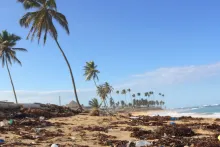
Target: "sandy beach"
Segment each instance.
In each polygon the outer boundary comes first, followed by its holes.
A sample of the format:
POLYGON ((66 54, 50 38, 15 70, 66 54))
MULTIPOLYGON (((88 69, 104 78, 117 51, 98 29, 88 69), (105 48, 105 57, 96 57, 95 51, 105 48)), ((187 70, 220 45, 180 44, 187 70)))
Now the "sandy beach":
MULTIPOLYGON (((163 142, 163 137, 154 134, 160 129, 166 132, 168 137, 172 137, 175 147, 175 139, 200 138, 206 138, 202 140, 206 140, 207 138, 219 146, 220 146, 219 142, 217 139, 220 129, 220 121, 215 119, 207 118, 188 118, 184 117, 178 119, 180 120, 171 121, 169 117, 156 117, 158 116, 150 117, 147 116, 140 119, 131 119, 127 113, 122 113, 115 116, 90 116, 87 114, 81 114, 74 116, 70 117, 66 117, 54 118, 47 120, 51 125, 45 125, 45 127, 41 126, 41 130, 37 133, 36 129, 39 124, 31 125, 31 123, 27 123, 23 126, 19 126, 19 134, 14 131, 13 128, 9 129, 5 129, 0 128, 1 133, 0 138, 5 140, 5 144, 1 146, 25 146, 48 147, 52 144, 56 144, 60 146, 72 146, 81 147, 86 146, 93 147, 110 146, 111 142, 113 146, 122 147, 127 147, 120 144, 138 141, 142 138, 152 143, 152 146, 158 147, 157 142, 163 142), (167 126, 168 129, 170 126, 170 130, 175 129, 175 131, 181 134, 175 134, 175 132, 171 132, 164 130, 167 126), (175 125, 171 125, 170 122, 175 122, 175 125), (190 134, 185 133, 184 131, 189 131, 190 134), (144 130, 146 132, 140 132, 144 130), (189 128, 188 130, 185 128, 189 128), (147 131, 151 133, 147 133, 147 131), (133 129, 136 128, 137 130, 133 129)), ((133 112, 132 116, 150 115, 156 112, 164 112, 160 110, 155 111, 141 112, 133 112)), ((208 146, 208 145, 204 147, 216 147, 214 146, 208 146)), ((165 134, 163 132, 162 136, 165 134)), ((32 120, 36 122, 36 120, 32 120)))

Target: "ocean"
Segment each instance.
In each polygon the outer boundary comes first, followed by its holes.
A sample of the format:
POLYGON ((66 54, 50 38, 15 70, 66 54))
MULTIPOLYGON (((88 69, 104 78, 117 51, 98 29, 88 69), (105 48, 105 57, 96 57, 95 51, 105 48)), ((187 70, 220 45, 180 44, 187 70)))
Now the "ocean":
POLYGON ((195 117, 212 118, 220 118, 220 104, 215 104, 213 105, 208 105, 193 107, 182 108, 174 109, 169 109, 162 112, 157 112, 150 115, 170 116, 174 117, 189 116, 195 117))

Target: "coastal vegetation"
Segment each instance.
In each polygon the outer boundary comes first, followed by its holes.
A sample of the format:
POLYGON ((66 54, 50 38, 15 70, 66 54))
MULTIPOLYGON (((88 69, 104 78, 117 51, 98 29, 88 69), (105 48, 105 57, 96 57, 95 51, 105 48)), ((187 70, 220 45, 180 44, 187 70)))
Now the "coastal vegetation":
POLYGON ((2 65, 3 68, 6 64, 6 67, 8 72, 12 87, 15 99, 15 102, 18 103, 18 101, 16 93, 15 88, 10 71, 9 67, 9 63, 11 66, 13 62, 15 63, 19 63, 17 64, 22 65, 21 61, 18 58, 16 54, 17 51, 21 51, 25 52, 28 51, 24 48, 19 48, 15 47, 17 42, 22 38, 14 34, 11 34, 7 31, 5 30, 0 33, 0 58, 2 65))

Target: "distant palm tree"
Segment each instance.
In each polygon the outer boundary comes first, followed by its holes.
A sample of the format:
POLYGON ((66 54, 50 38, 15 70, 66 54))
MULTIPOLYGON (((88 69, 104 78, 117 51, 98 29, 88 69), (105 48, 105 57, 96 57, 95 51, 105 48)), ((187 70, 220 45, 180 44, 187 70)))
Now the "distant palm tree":
POLYGON ((133 94, 132 97, 133 97, 133 101, 131 102, 133 102, 133 106, 134 106, 136 101, 135 100, 135 96, 137 95, 133 94))
POLYGON ((126 93, 127 93, 125 89, 124 88, 121 92, 122 95, 125 95, 125 103, 127 103, 126 97, 126 93))
POLYGON ((55 0, 18 0, 18 2, 21 2, 26 10, 33 9, 34 11, 26 13, 20 20, 20 25, 23 27, 27 28, 31 25, 31 28, 27 37, 28 40, 31 35, 31 40, 33 40, 35 36, 38 38, 39 43, 43 33, 44 37, 43 35, 44 44, 46 43, 48 32, 50 35, 55 41, 61 53, 64 58, 69 69, 70 74, 76 99, 76 100, 80 109, 82 110, 82 108, 78 99, 78 98, 75 81, 73 75, 71 67, 69 62, 65 54, 58 41, 58 33, 56 28, 54 25, 54 20, 58 22, 62 28, 64 28, 68 35, 70 33, 69 31, 68 22, 65 16, 61 13, 57 11, 57 7, 56 2, 55 0))
POLYGON ((141 94, 142 93, 137 93, 137 97, 138 95, 140 99, 141 94))
POLYGON ((129 98, 131 101, 132 103, 131 94, 131 89, 129 89, 131 88, 127 89, 127 91, 129 94, 129 98))
POLYGON ((145 92, 145 97, 149 97, 149 92, 145 92))
POLYGON ((4 32, 3 30, 1 34, 0 32, 0 59, 2 63, 2 67, 4 67, 6 65, 8 72, 11 83, 13 90, 14 95, 16 103, 18 103, 17 96, 15 90, 15 89, 11 75, 8 65, 8 64, 12 65, 12 61, 16 62, 21 65, 22 65, 20 60, 16 57, 16 51, 27 51, 26 49, 22 48, 18 48, 14 47, 18 41, 22 39, 18 36, 14 34, 11 34, 9 33, 5 30, 4 32))
POLYGON ((97 86, 97 94, 102 100, 101 105, 100 103, 100 107, 104 101, 105 107, 107 107, 106 104, 106 100, 109 94, 110 96, 113 91, 114 90, 112 86, 110 85, 108 85, 110 84, 106 82, 102 85, 97 86))
POLYGON ((117 91, 116 90, 116 94, 119 94, 121 92, 117 91))
POLYGON ((84 66, 84 72, 85 70, 84 76, 86 77, 86 81, 90 81, 92 78, 94 82, 96 87, 97 87, 96 80, 98 81, 99 80, 98 75, 100 72, 101 71, 97 70, 97 65, 95 65, 94 61, 89 61, 91 62, 86 62, 86 66, 84 66))

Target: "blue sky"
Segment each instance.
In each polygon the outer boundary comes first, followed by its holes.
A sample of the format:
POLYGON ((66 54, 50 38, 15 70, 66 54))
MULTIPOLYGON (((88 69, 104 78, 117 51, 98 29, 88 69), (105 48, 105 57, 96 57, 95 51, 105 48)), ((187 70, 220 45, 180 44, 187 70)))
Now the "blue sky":
MULTIPOLYGON (((69 36, 58 26, 60 44, 65 51, 73 69, 80 100, 83 104, 87 104, 89 99, 96 97, 94 85, 92 82, 85 82, 83 75, 83 67, 86 61, 94 60, 101 72, 100 77, 100 83, 107 81, 115 87, 115 90, 126 88, 132 88, 132 93, 143 92, 152 90, 156 93, 161 92, 167 96, 163 99, 167 102, 167 107, 177 107, 219 103, 220 71, 220 53, 219 49, 220 43, 220 1, 216 0, 207 1, 205 0, 172 0, 166 1, 162 0, 152 1, 140 0, 136 1, 128 0, 110 0, 106 1, 100 0, 91 1, 73 0, 65 1, 57 0, 58 10, 67 16, 71 33, 69 36)), ((73 98, 72 87, 67 67, 54 41, 50 38, 45 46, 34 41, 32 42, 25 39, 29 29, 20 28, 18 21, 25 12, 22 6, 14 0, 3 1, 0 7, 1 18, 0 31, 5 29, 20 36, 24 39, 18 43, 16 47, 24 47, 28 49, 28 53, 19 53, 18 56, 23 63, 23 66, 13 65, 11 71, 20 102, 31 102, 58 103, 58 96, 61 95, 63 103, 67 103, 73 98)), ((7 71, 4 69, 0 68, 0 100, 6 100, 14 101, 12 90, 7 71)), ((122 96, 113 95, 115 100, 122 100, 122 96)))

